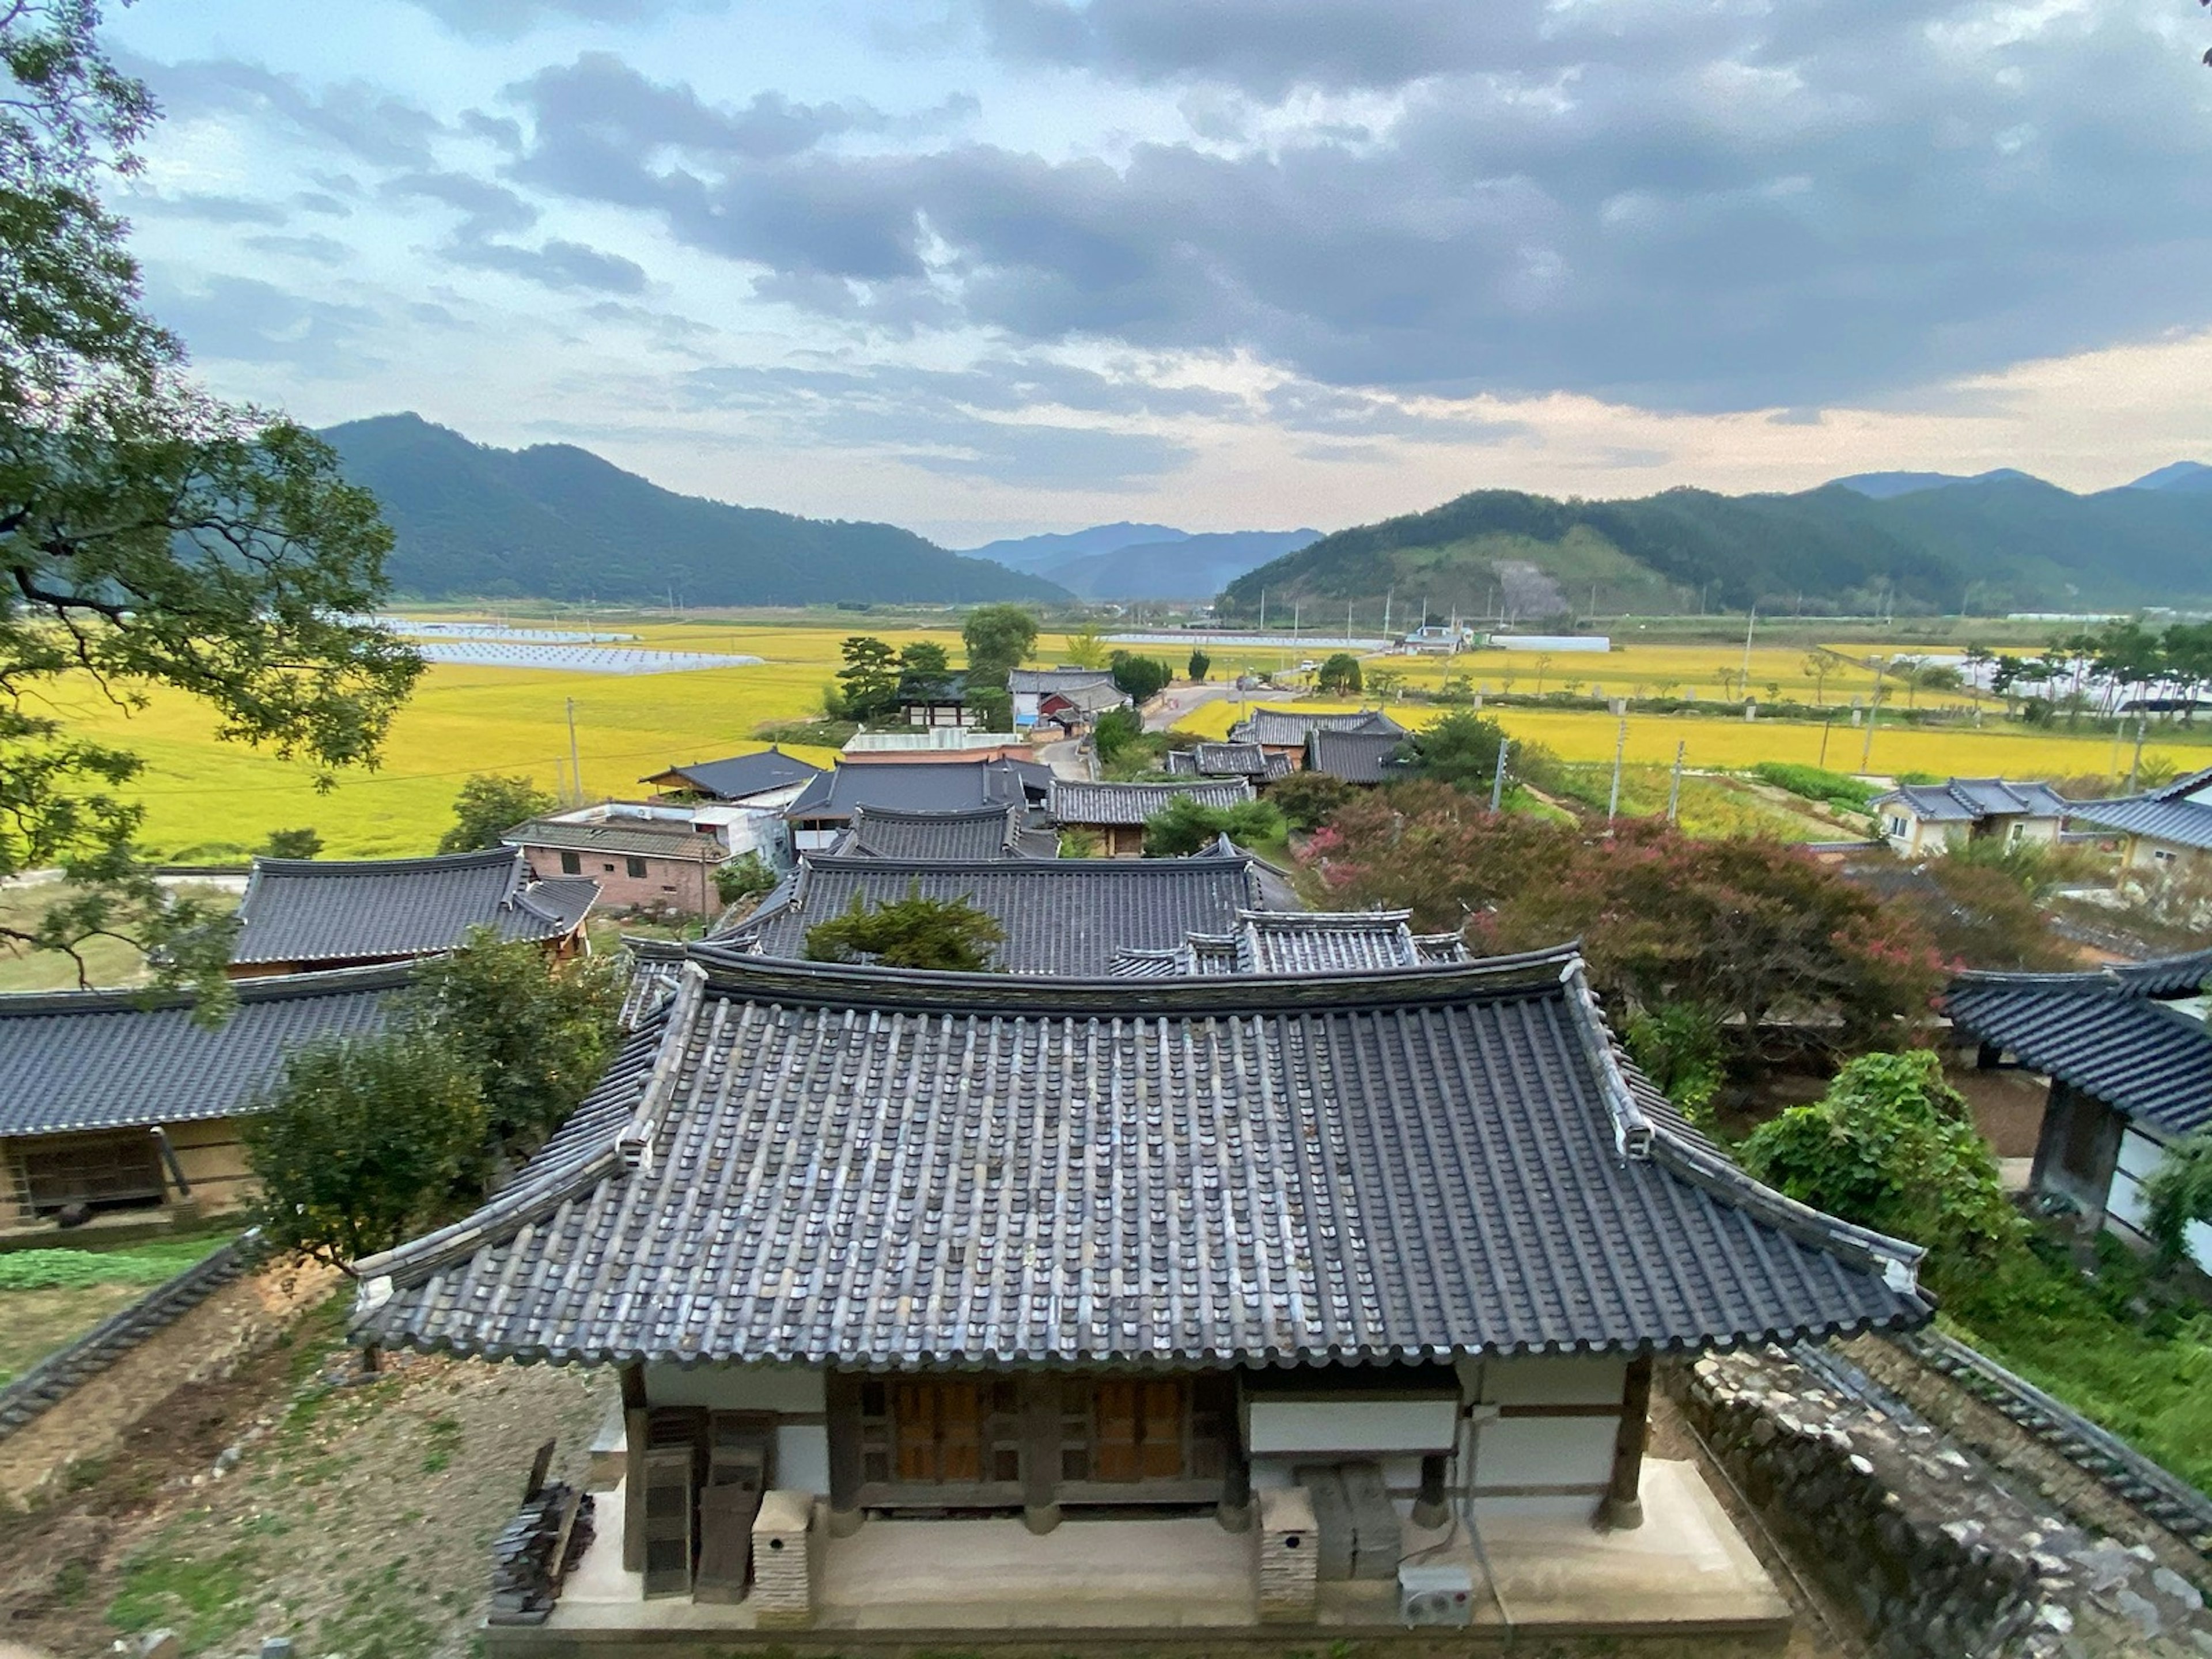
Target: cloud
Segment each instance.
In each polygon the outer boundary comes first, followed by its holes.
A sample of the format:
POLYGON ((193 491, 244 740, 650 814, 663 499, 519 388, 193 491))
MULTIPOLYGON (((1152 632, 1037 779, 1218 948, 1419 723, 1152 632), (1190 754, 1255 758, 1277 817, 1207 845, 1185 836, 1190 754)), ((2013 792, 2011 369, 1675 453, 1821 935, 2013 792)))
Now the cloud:
POLYGON ((441 257, 453 264, 513 275, 557 291, 581 291, 633 295, 643 291, 647 283, 644 269, 631 260, 568 240, 550 238, 537 248, 459 239, 441 250, 441 257))
POLYGON ((190 219, 231 226, 257 224, 282 227, 290 216, 281 205, 226 194, 188 191, 167 196, 150 192, 125 196, 118 204, 122 211, 136 218, 167 218, 190 219))
POLYGON ((173 283, 156 272, 149 272, 149 299, 154 314, 187 341, 196 356, 287 366, 306 374, 344 379, 376 362, 370 343, 380 318, 367 307, 306 298, 255 278, 224 275, 200 277, 190 286, 173 283))
POLYGON ((513 89, 530 129, 514 176, 539 192, 648 214, 681 241, 748 268, 758 295, 888 334, 978 331, 1017 353, 1097 342, 1154 353, 1244 354, 1309 381, 1399 392, 1576 392, 1667 410, 1705 411, 1876 401, 1934 383, 2189 325, 2203 298, 2184 273, 2212 264, 2212 177, 2182 137, 2208 131, 2209 88, 2145 21, 2111 9, 2047 11, 1992 33, 1981 4, 1813 0, 1780 9, 1674 0, 1638 9, 1510 0, 1483 9, 1299 0, 1231 27, 1246 0, 1218 7, 1097 0, 1085 9, 1006 0, 988 14, 998 50, 1139 79, 1219 79, 1261 95, 1293 86, 1394 88, 1388 119, 1284 127, 1242 149, 1139 142, 1109 160, 963 142, 868 148, 840 142, 881 122, 862 106, 793 103, 769 94, 726 108, 600 55, 542 73, 513 89))
POLYGON ((391 166, 428 166, 433 142, 444 130, 438 120, 415 103, 357 80, 312 91, 301 79, 234 58, 214 58, 170 64, 143 62, 119 52, 118 60, 128 71, 146 79, 167 115, 184 119, 241 116, 276 126, 370 163, 391 166))
POLYGON ((631 27, 654 22, 674 14, 714 12, 726 9, 727 0, 412 0, 415 3, 459 34, 478 40, 511 40, 548 25, 578 22, 631 27))
POLYGON ((1021 422, 975 422, 943 436, 949 447, 943 452, 912 451, 902 457, 908 465, 939 474, 1039 489, 1076 489, 1102 491, 1127 491, 1185 466, 1194 453, 1189 447, 1162 435, 1109 429, 1035 425, 1021 422))
POLYGON ((258 235, 247 238, 246 245, 258 252, 296 258, 333 267, 347 264, 357 257, 354 250, 343 243, 328 236, 313 234, 301 235, 258 235))

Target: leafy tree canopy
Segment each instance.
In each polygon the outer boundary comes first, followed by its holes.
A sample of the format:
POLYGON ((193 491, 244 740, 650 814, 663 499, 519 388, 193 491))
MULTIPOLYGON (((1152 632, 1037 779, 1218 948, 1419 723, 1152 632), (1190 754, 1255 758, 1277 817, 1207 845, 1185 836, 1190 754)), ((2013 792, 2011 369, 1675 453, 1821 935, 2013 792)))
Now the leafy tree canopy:
POLYGON ((806 956, 809 960, 841 963, 866 962, 890 967, 968 972, 996 971, 991 948, 1004 941, 1004 930, 993 916, 962 900, 936 900, 922 896, 917 882, 905 897, 868 908, 856 894, 852 907, 843 915, 816 925, 806 934, 806 956))
POLYGON ((1288 830, 1282 813, 1266 799, 1257 799, 1227 808, 1206 806, 1189 794, 1178 794, 1146 822, 1142 848, 1146 857, 1182 856, 1198 852, 1225 834, 1240 845, 1280 841, 1288 830))
POLYGON ((943 681, 951 675, 950 661, 945 647, 937 641, 923 640, 909 642, 899 654, 899 668, 902 679, 914 681, 943 681))
POLYGON ((76 675, 114 702, 137 707, 155 686, 187 691, 211 708, 222 736, 309 763, 326 783, 332 769, 374 763, 392 714, 422 670, 420 659, 396 637, 362 618, 383 599, 389 536, 369 495, 341 483, 330 448, 289 420, 210 399, 184 374, 184 347, 143 310, 137 265, 100 192, 115 176, 131 174, 155 108, 143 87, 116 70, 96 40, 100 9, 89 0, 25 0, 0 10, 0 878, 33 866, 60 866, 67 884, 41 921, 0 926, 0 945, 70 953, 99 933, 159 947, 167 977, 199 980, 210 1010, 220 1009, 228 934, 198 904, 169 902, 133 851, 143 810, 124 793, 143 764, 131 751, 77 736, 56 712, 82 694, 59 683, 76 675))
POLYGON ((1101 760, 1113 763, 1139 740, 1143 734, 1142 718, 1134 708, 1118 707, 1105 711, 1100 714, 1093 729, 1094 742, 1101 760))
POLYGON ((1173 675, 1169 665, 1157 659, 1116 649, 1109 657, 1109 666, 1115 686, 1140 705, 1149 701, 1171 682, 1173 675))
POLYGON ((714 874, 718 896, 724 905, 732 904, 746 896, 771 890, 777 884, 777 876, 758 851, 749 851, 720 866, 714 874))
POLYGON ((875 636, 858 635, 844 639, 840 650, 845 665, 836 673, 845 713, 849 718, 862 721, 880 718, 896 708, 899 680, 898 659, 888 643, 875 636))
POLYGON ((1266 799, 1281 812, 1290 825, 1301 830, 1314 830, 1351 800, 1354 792, 1351 786, 1327 774, 1301 769, 1289 774, 1267 786, 1266 799))
POLYGON ((1356 694, 1362 690, 1363 683, 1361 665, 1358 659, 1350 653, 1340 652, 1327 658, 1316 672, 1315 684, 1316 690, 1325 695, 1356 694))
POLYGON ((1418 775, 1468 793, 1487 795, 1506 734, 1498 723, 1464 708, 1450 711, 1417 735, 1409 744, 1418 775))
POLYGON ((2152 1242, 2159 1266, 2168 1269, 2190 1258, 2189 1233, 2193 1225, 2212 1225, 2212 1133, 2199 1133, 2167 1146, 2162 1160, 2144 1184, 2148 1209, 2143 1229, 2152 1242))
POLYGON ((1194 648, 1190 654, 1187 665, 1188 677, 1194 682, 1201 683, 1206 681, 1211 667, 1211 657, 1201 648, 1194 648))
POLYGON ((498 848, 502 834, 517 824, 553 811, 558 803, 525 776, 479 774, 467 779, 457 794, 454 809, 455 824, 442 836, 436 850, 441 854, 498 848))
POLYGON ((1017 605, 1001 604, 980 606, 968 614, 962 629, 969 684, 976 688, 1005 687, 1011 670, 1030 659, 1038 635, 1037 622, 1030 611, 1017 605))
POLYGON ((260 850, 262 855, 275 859, 314 859, 322 852, 324 844, 319 834, 311 827, 272 830, 260 850))

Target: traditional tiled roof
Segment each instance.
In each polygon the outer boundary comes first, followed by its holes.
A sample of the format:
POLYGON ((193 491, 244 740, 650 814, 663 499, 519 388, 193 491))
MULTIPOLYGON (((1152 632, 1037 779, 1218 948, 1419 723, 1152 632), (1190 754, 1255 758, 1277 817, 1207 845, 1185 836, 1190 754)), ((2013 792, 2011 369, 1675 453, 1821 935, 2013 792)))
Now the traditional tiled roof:
POLYGON ((1404 737, 1406 729, 1378 711, 1315 713, 1260 707, 1231 727, 1228 736, 1232 742, 1253 742, 1276 748, 1303 747, 1313 731, 1388 732, 1404 737))
POLYGON ((631 855, 714 865, 723 863, 730 855, 718 838, 683 823, 635 818, 613 817, 585 821, 538 819, 514 827, 501 836, 504 845, 524 848, 537 847, 597 853, 614 856, 631 855))
POLYGON ((1272 755, 1255 743, 1202 742, 1191 748, 1169 750, 1164 757, 1166 771, 1175 775, 1265 779, 1275 775, 1273 769, 1285 758, 1272 755))
POLYGON ((1015 668, 1009 672, 1007 687, 1010 694, 1046 695, 1056 692, 1064 694, 1089 688, 1104 687, 1120 696, 1108 670, 1060 667, 1041 669, 1015 668))
POLYGON ((845 821, 857 805, 908 812, 957 812, 987 805, 1006 806, 1042 798, 1050 788, 1051 768, 1038 763, 995 758, 982 761, 869 762, 843 763, 816 778, 783 811, 787 821, 845 821))
POLYGON ((641 781, 657 783, 667 787, 688 788, 713 799, 735 801, 800 785, 820 775, 822 769, 770 746, 767 750, 669 769, 641 781))
POLYGON ((896 700, 902 705, 912 703, 955 704, 964 703, 968 695, 965 674, 947 672, 940 674, 906 674, 902 676, 896 692, 896 700))
POLYGON ((1877 807, 1899 801, 1922 821, 1971 823, 1993 817, 2018 816, 2058 817, 2073 810, 2073 804, 2056 793, 2048 784, 2039 781, 2013 782, 1999 778, 1955 778, 1936 785, 1904 785, 1873 798, 1869 805, 1877 807))
POLYGON ((1097 976, 1107 974, 1117 950, 1176 945, 1192 932, 1225 933, 1241 910, 1267 904, 1250 860, 1208 853, 1207 856, 1165 860, 1000 859, 963 863, 811 854, 736 932, 765 956, 803 957, 809 928, 846 912, 857 899, 865 908, 897 901, 916 889, 931 900, 962 900, 993 915, 1006 935, 994 951, 997 965, 1017 975, 1097 976))
POLYGON ((2177 1136, 2212 1127, 2212 1040, 2200 1012, 2160 999, 2195 990, 2194 980, 2174 981, 2202 969, 2203 952, 2118 969, 2065 974, 1968 973, 1954 980, 1944 994, 1943 1006, 1957 1029, 2127 1114, 2177 1136))
POLYGON ((1334 731, 1323 729, 1315 731, 1308 738, 1308 769, 1352 784, 1378 784, 1402 775, 1403 769, 1393 762, 1405 739, 1402 733, 1361 731, 1334 731))
POLYGON ((521 849, 503 847, 483 851, 422 858, 355 861, 255 858, 240 909, 232 961, 240 963, 310 963, 424 956, 455 948, 477 927, 490 927, 507 940, 559 939, 578 927, 599 895, 598 884, 580 876, 532 881, 521 849))
POLYGON ((1094 716, 1108 709, 1128 706, 1133 700, 1107 677, 1097 680, 1054 689, 1041 695, 1039 706, 1063 704, 1083 714, 1094 716))
POLYGON ((1189 797, 1201 806, 1227 811, 1255 799, 1250 781, 1241 778, 1233 780, 1150 783, 1090 783, 1058 778, 1053 785, 1048 811, 1059 823, 1085 826, 1140 826, 1178 797, 1189 797))
POLYGON ((2212 769, 2207 769, 2154 790, 2130 797, 2099 801, 2069 803, 2066 810, 2071 820, 2195 848, 2212 848, 2212 769))
POLYGON ((634 1030, 647 1022, 671 997, 687 952, 680 942, 623 934, 620 942, 628 963, 628 976, 618 1023, 624 1031, 634 1030))
POLYGON ((1023 857, 1055 857, 1059 837, 1048 828, 1030 825, 1028 808, 1009 805, 980 807, 969 811, 945 813, 904 812, 885 808, 856 807, 845 833, 834 849, 839 857, 876 857, 937 861, 969 861, 1023 857))
POLYGON ((2193 995, 2212 979, 2212 948, 2140 962, 2111 964, 2105 969, 2133 994, 2146 997, 2172 997, 2193 995))
POLYGON ((1438 965, 1469 960, 1463 941, 1455 933, 1414 934, 1409 927, 1410 911, 1291 913, 1251 910, 1240 913, 1236 928, 1225 935, 1191 934, 1181 945, 1160 951, 1126 951, 1117 954, 1111 969, 1115 976, 1158 977, 1170 975, 1261 975, 1334 974, 1438 965))
POLYGON ((1316 978, 1059 982, 757 962, 697 945, 647 1081, 594 1104, 505 1192, 467 1220, 362 1263, 355 1340, 501 1358, 591 1363, 787 1362, 898 1369, 1046 1363, 1200 1366, 1428 1362, 1461 1355, 1682 1350, 1917 1325, 1931 1311, 1912 1285, 1919 1250, 1818 1214, 1771 1191, 1643 1105, 1571 956, 1556 952, 1431 970, 1316 978))
POLYGON ((196 995, 187 993, 156 996, 136 989, 0 995, 0 1137, 143 1127, 229 1116, 251 1107, 260 1090, 277 1079, 286 1054, 321 1036, 367 1034, 382 1026, 391 996, 410 982, 411 963, 258 978, 236 984, 237 1006, 219 1026, 195 1023, 196 995))

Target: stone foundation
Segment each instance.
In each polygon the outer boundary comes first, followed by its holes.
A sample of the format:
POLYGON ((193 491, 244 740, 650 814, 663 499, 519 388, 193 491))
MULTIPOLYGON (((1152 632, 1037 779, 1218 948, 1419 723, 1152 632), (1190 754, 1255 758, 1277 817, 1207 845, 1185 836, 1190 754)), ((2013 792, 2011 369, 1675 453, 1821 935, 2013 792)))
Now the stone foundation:
POLYGON ((1266 1489, 1257 1493, 1260 1525, 1256 1548, 1257 1613, 1262 1622, 1312 1624, 1316 1618, 1319 1536, 1310 1499, 1304 1487, 1266 1489))

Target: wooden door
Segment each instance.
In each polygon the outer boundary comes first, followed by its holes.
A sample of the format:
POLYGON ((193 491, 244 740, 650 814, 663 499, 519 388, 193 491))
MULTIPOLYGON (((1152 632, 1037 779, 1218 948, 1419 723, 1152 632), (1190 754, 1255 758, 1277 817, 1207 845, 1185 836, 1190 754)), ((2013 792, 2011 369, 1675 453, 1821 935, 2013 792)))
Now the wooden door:
POLYGON ((1181 1479, 1188 1474, 1188 1385, 1177 1379, 1123 1380, 1100 1380, 1092 1388, 1093 1448, 1091 1479, 1109 1483, 1181 1479))
POLYGON ((901 1382, 893 1388, 892 1414, 896 1440, 896 1479, 903 1483, 974 1483, 983 1480, 982 1458, 989 1385, 967 1382, 901 1382))

